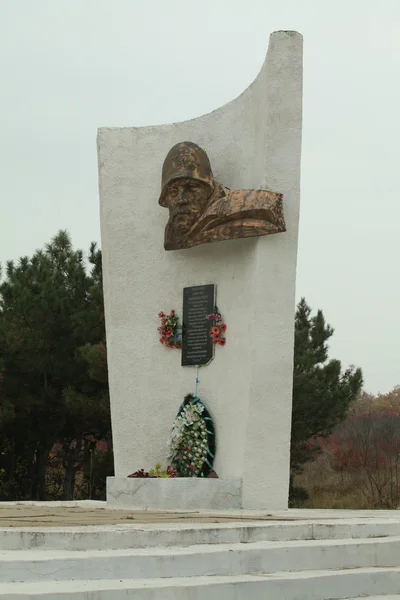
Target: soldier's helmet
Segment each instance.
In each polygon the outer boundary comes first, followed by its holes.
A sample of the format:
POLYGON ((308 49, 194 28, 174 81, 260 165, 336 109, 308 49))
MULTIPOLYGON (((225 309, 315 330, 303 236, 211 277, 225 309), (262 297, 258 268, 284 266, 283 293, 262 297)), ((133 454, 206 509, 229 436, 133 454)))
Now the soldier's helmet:
POLYGON ((168 188, 171 183, 180 179, 193 179, 201 182, 207 185, 211 196, 214 188, 212 172, 209 159, 205 151, 200 148, 197 144, 187 141, 176 144, 168 153, 163 165, 162 174, 162 190, 159 200, 159 204, 164 207, 168 207, 168 188))

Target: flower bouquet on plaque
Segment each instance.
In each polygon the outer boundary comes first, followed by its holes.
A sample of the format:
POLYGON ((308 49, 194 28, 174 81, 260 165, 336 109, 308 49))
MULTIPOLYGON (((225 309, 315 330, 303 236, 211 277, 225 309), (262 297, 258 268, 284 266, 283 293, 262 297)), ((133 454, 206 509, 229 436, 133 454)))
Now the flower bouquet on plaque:
POLYGON ((168 315, 161 311, 158 316, 161 321, 161 323, 157 330, 160 335, 160 343, 170 349, 181 349, 182 345, 182 330, 179 319, 174 310, 171 310, 168 315))
POLYGON ((207 319, 210 325, 210 335, 212 339, 212 343, 215 345, 225 346, 226 342, 226 338, 225 335, 227 327, 225 323, 223 322, 221 314, 219 312, 217 306, 212 314, 207 315, 207 319))

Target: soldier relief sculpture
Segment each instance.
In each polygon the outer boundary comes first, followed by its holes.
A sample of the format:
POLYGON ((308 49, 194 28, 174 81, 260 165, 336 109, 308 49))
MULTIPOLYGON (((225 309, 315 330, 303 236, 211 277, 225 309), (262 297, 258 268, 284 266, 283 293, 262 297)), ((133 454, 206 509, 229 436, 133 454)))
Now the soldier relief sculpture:
POLYGON ((164 162, 162 173, 162 189, 159 201, 160 205, 169 209, 169 218, 165 231, 164 246, 165 250, 186 249, 200 244, 233 239, 258 236, 282 232, 286 230, 283 212, 282 194, 264 190, 230 190, 214 180, 209 159, 205 151, 193 142, 183 142, 174 146, 169 152, 164 162))

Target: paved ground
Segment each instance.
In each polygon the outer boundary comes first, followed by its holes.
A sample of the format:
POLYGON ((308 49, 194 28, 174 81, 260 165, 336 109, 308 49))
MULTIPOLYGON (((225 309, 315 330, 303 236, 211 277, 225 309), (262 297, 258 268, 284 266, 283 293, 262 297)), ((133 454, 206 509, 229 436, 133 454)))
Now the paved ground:
POLYGON ((94 525, 154 524, 161 523, 180 523, 184 521, 194 523, 220 523, 229 522, 271 520, 277 518, 269 515, 233 513, 229 512, 225 514, 219 513, 215 515, 195 512, 160 512, 107 509, 105 505, 100 506, 95 502, 93 506, 87 505, 62 505, 58 506, 53 503, 47 504, 0 504, 0 528, 9 527, 25 527, 47 526, 56 527, 94 525))
MULTIPOLYGON (((8 506, 4 507, 0 506, 0 528, 9 527, 24 527, 49 526, 56 527, 94 525, 119 525, 133 523, 139 524, 152 523, 176 523, 188 520, 195 522, 213 523, 217 522, 238 521, 242 518, 201 515, 197 513, 171 513, 143 512, 124 510, 108 510, 104 508, 58 507, 21 506, 12 507, 8 506)), ((257 520, 257 516, 250 519, 257 520)))
POLYGON ((89 501, 82 502, 14 503, 0 503, 0 528, 9 527, 60 527, 94 525, 111 525, 177 523, 187 522, 196 523, 219 523, 251 521, 282 521, 348 519, 391 518, 400 519, 400 511, 365 511, 323 510, 293 510, 271 513, 246 513, 229 511, 210 514, 195 512, 162 512, 119 510, 107 509, 106 503, 89 501))

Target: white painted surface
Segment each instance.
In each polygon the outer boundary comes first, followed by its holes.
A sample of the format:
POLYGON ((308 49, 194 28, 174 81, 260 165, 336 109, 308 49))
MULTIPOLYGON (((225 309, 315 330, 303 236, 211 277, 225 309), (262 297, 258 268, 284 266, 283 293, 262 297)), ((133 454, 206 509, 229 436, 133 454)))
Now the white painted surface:
POLYGON ((184 548, 147 548, 131 550, 53 551, 0 552, 0 582, 89 580, 114 579, 143 579, 179 577, 187 577, 258 574, 271 574, 277 572, 300 572, 308 570, 349 569, 372 567, 389 567, 400 564, 400 538, 394 537, 389 539, 331 540, 319 540, 276 542, 260 542, 245 544, 197 545, 184 548))
POLYGON ((166 463, 167 441, 174 418, 184 396, 195 389, 195 369, 180 366, 180 352, 162 348, 157 337, 158 311, 174 308, 182 315, 182 291, 185 286, 213 283, 217 285, 218 304, 228 326, 226 348, 217 348, 215 361, 201 369, 199 394, 215 419, 218 446, 215 467, 221 479, 239 478, 243 480, 243 507, 247 509, 287 509, 289 467, 295 286, 299 206, 302 105, 302 36, 295 32, 275 32, 271 37, 266 61, 257 79, 239 98, 212 113, 187 122, 155 127, 100 129, 98 135, 99 170, 104 284, 108 356, 116 477, 123 477, 140 468, 150 468, 158 461, 166 463), (208 152, 216 180, 231 188, 264 188, 283 193, 287 232, 266 237, 210 244, 183 251, 164 252, 163 235, 168 212, 158 206, 162 163, 173 144, 184 140, 196 142, 208 152))
POLYGON ((357 519, 330 521, 280 521, 254 522, 250 521, 221 523, 194 523, 189 520, 178 523, 137 524, 133 520, 130 524, 118 525, 67 527, 9 527, 0 529, 0 550, 65 550, 128 549, 160 546, 169 547, 215 544, 253 543, 267 541, 280 542, 300 540, 308 540, 378 538, 400 537, 400 520, 390 519, 369 520, 357 519))
POLYGON ((8 501, 0 502, 0 509, 3 507, 31 506, 36 507, 58 507, 89 509, 106 509, 107 507, 106 502, 102 501, 92 500, 77 500, 73 501, 8 501))
POLYGON ((194 478, 158 479, 110 477, 107 480, 107 504, 114 508, 124 508, 140 510, 175 510, 190 511, 195 505, 198 509, 207 510, 222 510, 228 507, 240 509, 242 500, 242 482, 237 479, 208 479, 194 478))
MULTIPOLYGON (((262 510, 242 510, 233 509, 213 511, 212 517, 231 517, 246 520, 253 518, 260 519, 265 519, 267 524, 271 521, 297 521, 312 522, 319 521, 335 523, 345 520, 351 523, 375 522, 386 521, 400 522, 400 509, 386 509, 382 510, 370 509, 353 510, 349 509, 293 509, 268 511, 262 510)), ((31 507, 71 507, 83 509, 80 514, 85 514, 85 510, 110 510, 106 501, 88 500, 76 500, 74 501, 8 501, 0 502, 0 510, 4 507, 17 507, 24 506, 31 507)), ((186 511, 178 511, 183 515, 193 515, 210 516, 210 512, 206 510, 198 510, 193 509, 186 511)), ((142 510, 142 514, 148 516, 152 514, 142 510)), ((176 511, 165 510, 166 515, 176 511)), ((28 510, 24 515, 29 516, 28 510)), ((121 510, 117 508, 112 510, 121 510)))
POLYGON ((400 568, 368 568, 342 571, 311 571, 300 573, 276 573, 272 575, 217 576, 140 580, 125 580, 77 581, 9 583, 3 584, 0 589, 0 599, 9 600, 80 600, 125 600, 129 599, 152 600, 234 600, 264 600, 268 598, 276 600, 330 600, 381 594, 396 594, 399 590, 400 568))
POLYGON ((132 598, 144 600, 186 600, 190 598, 200 600, 255 600, 267 598, 291 600, 327 600, 364 597, 379 600, 379 594, 389 598, 400 591, 400 518, 393 518, 394 511, 378 511, 375 519, 369 511, 354 511, 354 517, 317 521, 322 515, 331 511, 303 511, 314 516, 314 520, 246 522, 213 524, 194 523, 64 528, 9 528, 0 530, 0 548, 6 548, 7 533, 24 545, 30 539, 32 550, 0 551, 0 600, 94 600, 115 600, 132 598), (110 550, 110 542, 115 544, 116 550, 110 550), (353 539, 362 534, 365 538, 353 539))

